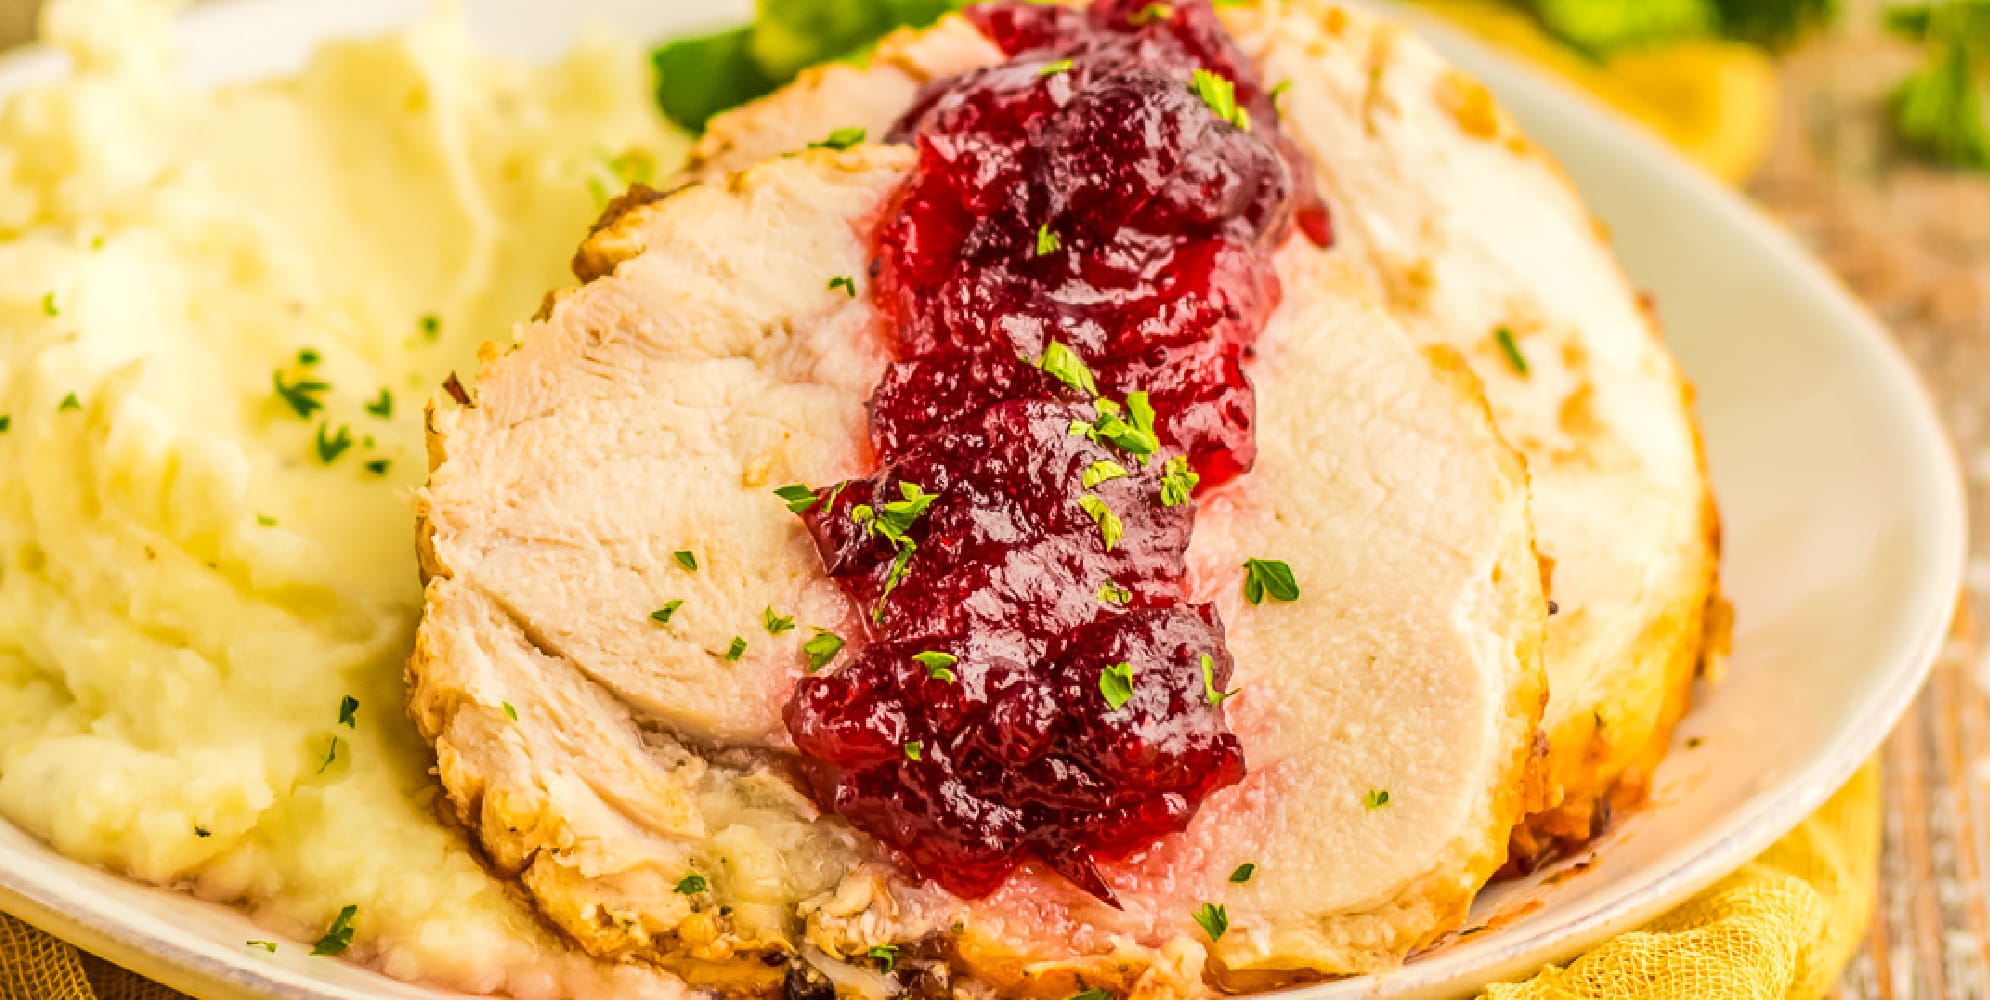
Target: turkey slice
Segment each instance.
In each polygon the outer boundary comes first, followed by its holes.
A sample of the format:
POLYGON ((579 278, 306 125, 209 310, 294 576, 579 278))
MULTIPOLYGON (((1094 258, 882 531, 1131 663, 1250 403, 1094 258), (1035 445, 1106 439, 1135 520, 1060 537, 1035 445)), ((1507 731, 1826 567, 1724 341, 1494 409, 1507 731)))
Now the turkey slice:
MULTIPOLYGON (((1527 459, 1544 572, 1559 612, 1550 623, 1546 660, 1552 695, 1547 712, 1551 773, 1538 811, 1515 837, 1523 861, 1591 837, 1618 807, 1639 801, 1688 701, 1697 664, 1723 650, 1727 613, 1718 591, 1718 524, 1686 387, 1644 301, 1630 288, 1598 227, 1552 159, 1524 138, 1486 90, 1392 21, 1326 0, 1263 0, 1224 6, 1219 13, 1268 86, 1284 83, 1283 126, 1310 158, 1335 222, 1339 253, 1418 342, 1456 349, 1487 387, 1497 426, 1527 459)), ((965 20, 951 17, 927 32, 900 32, 886 39, 867 65, 818 67, 778 94, 716 118, 694 154, 694 171, 718 172, 799 147, 824 128, 850 126, 887 131, 920 85, 1003 59, 965 20)))
POLYGON ((771 489, 788 482, 830 482, 867 471, 863 407, 886 362, 866 283, 869 230, 913 158, 904 147, 809 151, 659 199, 631 198, 591 237, 576 261, 586 285, 556 298, 509 351, 489 351, 474 391, 431 410, 432 479, 420 497, 427 604, 410 670, 412 713, 434 745, 448 800, 503 874, 518 876, 545 916, 593 954, 658 961, 694 980, 748 993, 773 988, 789 955, 876 990, 904 989, 910 976, 967 977, 1013 995, 1068 996, 1080 981, 1140 996, 1195 995, 1206 978, 1238 987, 1384 967, 1458 923, 1476 890, 1499 864, 1527 782, 1544 686, 1539 660, 1545 614, 1519 462, 1495 434, 1475 383, 1447 353, 1419 351, 1328 255, 1296 244, 1278 260, 1289 293, 1260 342, 1258 470, 1203 502, 1189 555, 1192 590, 1224 613, 1241 692, 1229 707, 1252 773, 1207 802, 1190 830, 1105 869, 1126 908, 1112 911, 1058 878, 1026 867, 988 899, 963 901, 920 882, 834 816, 818 815, 784 777, 787 741, 777 712, 807 660, 801 647, 820 627, 860 642, 859 616, 828 580, 802 526, 771 489), (1243 605, 1240 567, 1252 555, 1289 560, 1305 591, 1297 604, 1243 605), (1211 947, 1190 914, 1205 902, 1226 905, 1232 929, 1211 947), (906 959, 881 977, 868 953, 897 945, 906 959), (799 626, 770 635, 768 611, 799 626), (1229 878, 1245 862, 1257 866, 1247 884, 1229 878), (855 298, 829 283, 853 276, 855 298))

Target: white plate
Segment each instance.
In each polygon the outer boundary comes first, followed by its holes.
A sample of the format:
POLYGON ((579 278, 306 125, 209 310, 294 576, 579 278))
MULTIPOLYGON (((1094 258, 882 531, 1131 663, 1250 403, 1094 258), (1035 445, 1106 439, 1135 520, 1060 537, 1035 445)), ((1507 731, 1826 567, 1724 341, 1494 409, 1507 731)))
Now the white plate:
MULTIPOLYGON (((1699 738, 1698 749, 1677 748, 1659 773, 1651 805, 1620 822, 1584 875, 1551 884, 1552 873, 1490 890, 1475 908, 1475 922, 1504 914, 1499 924, 1384 975, 1295 990, 1310 1000, 1378 995, 1447 996, 1523 974, 1654 916, 1753 857, 1820 805, 1872 753, 1909 703, 1946 635, 1961 576, 1965 539, 1961 481, 1928 399, 1883 329, 1792 240, 1739 199, 1587 102, 1441 29, 1425 27, 1442 48, 1495 89, 1538 141, 1557 154, 1611 229, 1632 279, 1655 294, 1673 346, 1697 387, 1727 539, 1725 581, 1739 613, 1729 679, 1702 691, 1678 739, 1699 738)), ((197 995, 216 998, 431 998, 440 995, 290 949, 267 961, 240 943, 260 935, 239 915, 73 864, 0 821, 0 906, 115 961, 197 995)), ((294 69, 317 39, 379 32, 418 14, 417 0, 236 0, 198 9, 184 20, 188 75, 205 84, 294 69)), ((594 19, 649 39, 745 16, 746 0, 467 1, 478 40, 503 54, 550 58, 594 19)), ((62 72, 60 60, 32 52, 0 63, 0 91, 62 72)))

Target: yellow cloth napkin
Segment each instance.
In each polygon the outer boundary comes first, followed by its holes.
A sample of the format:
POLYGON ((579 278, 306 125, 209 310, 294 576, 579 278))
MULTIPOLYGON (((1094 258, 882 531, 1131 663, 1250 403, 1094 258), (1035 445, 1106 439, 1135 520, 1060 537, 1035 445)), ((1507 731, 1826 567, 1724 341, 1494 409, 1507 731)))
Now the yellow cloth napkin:
POLYGON ((1880 834, 1880 785, 1877 761, 1871 762, 1823 808, 1754 861, 1644 929, 1619 936, 1561 968, 1550 967, 1524 983, 1490 987, 1483 996, 1487 1000, 1813 1000, 1829 992, 1863 935, 1875 903, 1880 834))
MULTIPOLYGON (((1643 930, 1622 935, 1562 968, 1548 968, 1524 983, 1494 986, 1483 995, 1487 1000, 1812 1000, 1827 993, 1862 936, 1874 904, 1880 829, 1878 767, 1871 763, 1826 806, 1756 860, 1643 930)), ((0 916, 0 1000, 178 1000, 179 994, 81 952, 11 918, 0 916)))

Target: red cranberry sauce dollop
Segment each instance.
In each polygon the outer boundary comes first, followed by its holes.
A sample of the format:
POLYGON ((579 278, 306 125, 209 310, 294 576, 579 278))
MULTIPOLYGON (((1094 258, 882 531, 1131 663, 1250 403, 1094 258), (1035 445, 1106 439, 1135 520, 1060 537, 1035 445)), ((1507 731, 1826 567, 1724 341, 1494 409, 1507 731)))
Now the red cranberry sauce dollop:
POLYGON ((1191 495, 1242 475, 1254 462, 1254 395, 1243 366, 1281 292, 1270 256, 1296 226, 1324 245, 1329 228, 1303 159, 1279 129, 1275 105, 1203 0, 1167 4, 1102 0, 1085 10, 1008 1, 971 7, 967 15, 1011 60, 930 86, 892 135, 919 146, 920 163, 879 226, 876 296, 895 333, 897 356, 871 402, 871 432, 881 471, 823 491, 805 518, 829 571, 870 614, 867 642, 841 669, 803 680, 785 714, 818 799, 904 856, 916 871, 965 896, 984 895, 1031 855, 1109 903, 1113 894, 1093 864, 1183 828, 1209 792, 1242 779, 1246 762, 1218 704, 1232 667, 1215 610, 1186 603, 1183 566, 1195 509, 1191 495))

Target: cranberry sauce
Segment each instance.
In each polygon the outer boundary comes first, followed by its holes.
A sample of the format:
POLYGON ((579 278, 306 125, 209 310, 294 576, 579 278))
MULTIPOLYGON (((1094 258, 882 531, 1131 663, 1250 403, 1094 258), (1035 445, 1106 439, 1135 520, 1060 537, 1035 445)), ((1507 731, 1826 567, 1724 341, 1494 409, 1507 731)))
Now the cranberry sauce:
POLYGON ((1114 899, 1093 858, 1117 855, 1185 826, 1207 794, 1244 776, 1244 758, 1220 711, 1231 664, 1213 608, 1187 605, 1182 577, 1197 493, 1246 473, 1254 461, 1254 395, 1243 366, 1280 293, 1270 254, 1297 226, 1323 244, 1329 228, 1303 160, 1278 129, 1277 110, 1203 0, 1173 4, 1101 0, 1087 10, 1004 1, 970 8, 968 15, 1011 61, 930 86, 892 135, 919 146, 920 164, 879 227, 877 294, 899 354, 872 399, 871 434, 883 468, 874 476, 819 491, 804 516, 828 570, 868 612, 869 640, 843 669, 803 680, 785 714, 818 798, 956 893, 983 895, 1031 855, 1109 903, 1114 899))

